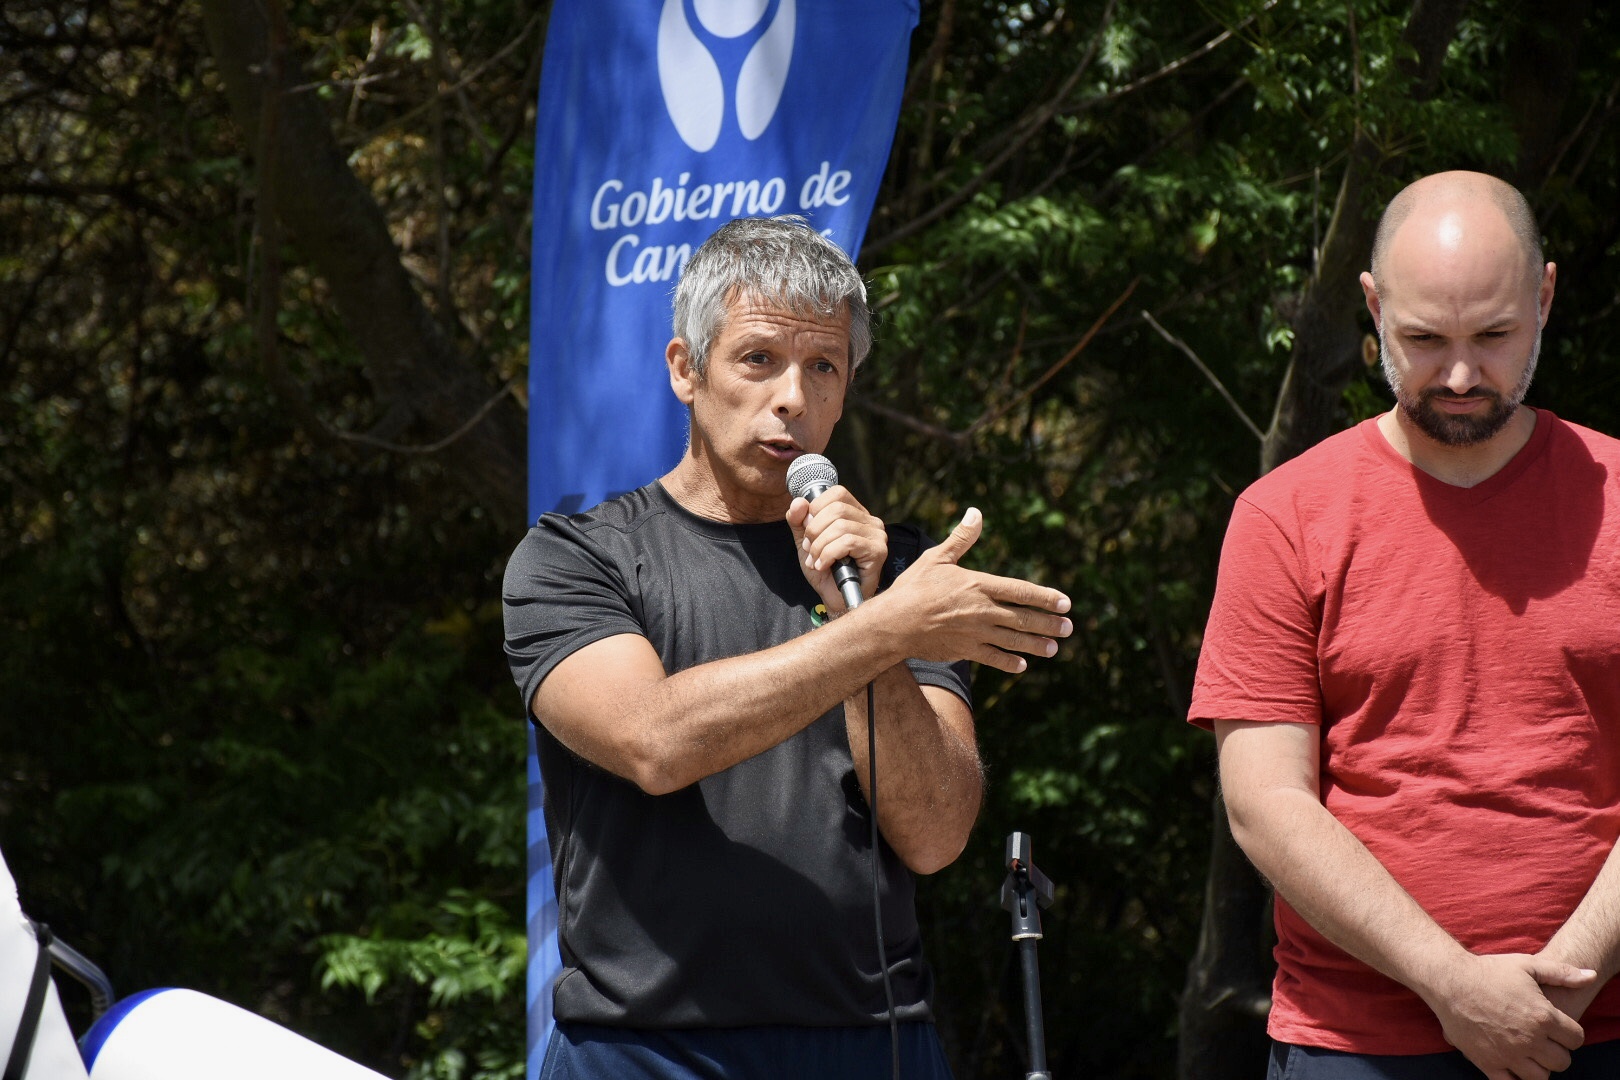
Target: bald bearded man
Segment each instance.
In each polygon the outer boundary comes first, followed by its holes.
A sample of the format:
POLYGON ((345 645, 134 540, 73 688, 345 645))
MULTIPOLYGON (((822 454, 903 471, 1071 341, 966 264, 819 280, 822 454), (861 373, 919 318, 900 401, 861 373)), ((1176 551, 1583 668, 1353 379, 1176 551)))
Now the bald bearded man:
POLYGON ((1223 795, 1237 842, 1276 888, 1277 970, 1270 1021, 1273 1078, 1473 1078, 1620 1077, 1620 920, 1620 571, 1620 442, 1521 405, 1532 379, 1557 280, 1524 197, 1493 177, 1455 171, 1422 178, 1396 195, 1379 225, 1370 272, 1360 276, 1396 407, 1326 441, 1253 484, 1238 500, 1222 551, 1219 581, 1201 655, 1190 719, 1216 732, 1223 795))

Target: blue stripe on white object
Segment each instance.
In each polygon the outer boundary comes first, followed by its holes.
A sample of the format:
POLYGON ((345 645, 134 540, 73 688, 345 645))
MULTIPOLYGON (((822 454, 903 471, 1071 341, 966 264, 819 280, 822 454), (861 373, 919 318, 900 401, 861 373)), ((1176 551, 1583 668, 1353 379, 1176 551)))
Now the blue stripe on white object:
POLYGON ((118 1003, 93 1026, 83 1039, 90 1080, 377 1080, 383 1076, 247 1010, 194 991, 179 989, 147 991, 118 1003))

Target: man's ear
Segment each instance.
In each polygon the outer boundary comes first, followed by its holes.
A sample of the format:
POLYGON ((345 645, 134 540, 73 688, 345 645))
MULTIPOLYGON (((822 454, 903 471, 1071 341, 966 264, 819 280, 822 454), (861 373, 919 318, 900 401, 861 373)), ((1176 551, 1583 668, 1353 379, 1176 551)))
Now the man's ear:
POLYGON ((1556 282, 1556 265, 1549 261, 1545 266, 1538 290, 1538 326, 1544 328, 1550 313, 1556 282))
POLYGON ((1375 327, 1381 329, 1381 303, 1373 277, 1370 272, 1362 272, 1358 278, 1363 289, 1366 305, 1374 321, 1375 327))
POLYGON ((678 337, 671 340, 666 349, 666 361, 668 368, 671 388, 678 400, 690 409, 695 397, 695 390, 699 379, 692 367, 691 355, 684 339, 678 337))

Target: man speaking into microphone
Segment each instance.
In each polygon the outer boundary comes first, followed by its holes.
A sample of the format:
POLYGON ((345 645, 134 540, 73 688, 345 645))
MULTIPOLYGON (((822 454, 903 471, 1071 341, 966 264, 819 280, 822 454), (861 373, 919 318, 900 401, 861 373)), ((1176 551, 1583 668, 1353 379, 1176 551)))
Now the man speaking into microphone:
POLYGON ((555 876, 563 969, 554 986, 555 1029, 542 1077, 889 1077, 893 1011, 906 1078, 950 1076, 930 1015, 931 977, 921 953, 910 874, 938 871, 960 854, 980 805, 982 785, 964 660, 1016 673, 1071 632, 1068 597, 1052 589, 959 566, 982 528, 974 509, 935 547, 913 528, 885 525, 841 485, 811 484, 812 501, 788 493, 789 464, 825 448, 872 339, 863 281, 845 253, 798 218, 740 219, 723 226, 691 256, 675 293, 674 337, 665 351, 671 389, 690 411, 689 448, 674 469, 654 483, 576 515, 545 514, 513 553, 503 585, 508 659, 537 731, 555 876), (875 718, 877 882, 873 884, 867 707, 875 718), (835 569, 853 563, 864 602, 852 608, 838 589, 835 569), (872 905, 881 897, 882 961, 872 905))

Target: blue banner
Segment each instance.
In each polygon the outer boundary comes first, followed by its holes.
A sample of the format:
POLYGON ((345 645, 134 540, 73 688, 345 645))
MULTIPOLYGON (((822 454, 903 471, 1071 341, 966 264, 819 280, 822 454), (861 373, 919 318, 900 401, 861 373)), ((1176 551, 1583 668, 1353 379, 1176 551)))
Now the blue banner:
MULTIPOLYGON (((558 0, 551 13, 542 68, 535 163, 529 393, 531 513, 579 510, 655 479, 674 466, 685 446, 687 414, 670 390, 665 363, 674 283, 691 252, 723 222, 739 216, 801 214, 853 255, 858 251, 890 151, 917 13, 916 0, 558 0)), ((529 938, 529 1077, 536 1077, 550 1024, 550 986, 559 965, 551 871, 531 747, 529 938)))

